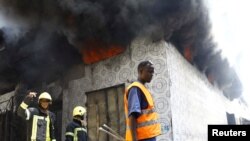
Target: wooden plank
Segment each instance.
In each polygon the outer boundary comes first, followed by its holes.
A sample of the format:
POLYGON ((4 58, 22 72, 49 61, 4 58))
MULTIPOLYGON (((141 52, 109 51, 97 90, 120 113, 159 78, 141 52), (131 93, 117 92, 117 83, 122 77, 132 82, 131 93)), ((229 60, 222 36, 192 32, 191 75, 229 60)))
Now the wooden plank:
MULTIPOLYGON (((107 90, 108 106, 108 113, 110 121, 109 122, 108 126, 112 128, 113 130, 117 132, 118 126, 118 125, 117 118, 118 120, 117 114, 118 110, 117 112, 117 106, 116 102, 117 104, 116 100, 117 102, 116 94, 117 96, 116 89, 117 88, 114 88, 107 90)), ((113 137, 108 139, 110 139, 110 141, 114 141, 116 140, 113 137)))
POLYGON ((96 115, 96 105, 94 104, 88 104, 87 108, 88 106, 87 124, 88 122, 87 126, 88 130, 88 135, 90 140, 96 141, 97 140, 96 136, 97 138, 96 134, 97 136, 96 123, 97 118, 96 120, 97 116, 96 115))
MULTIPOLYGON (((107 114, 106 109, 107 111, 106 106, 106 104, 104 100, 101 101, 101 99, 98 104, 99 110, 99 125, 98 125, 99 127, 103 125, 103 124, 107 124, 107 114)), ((107 138, 107 134, 99 131, 99 137, 98 141, 102 141, 107 140, 108 136, 107 138)))
POLYGON ((118 106, 119 104, 118 108, 119 106, 118 112, 119 110, 119 134, 124 137, 125 137, 125 125, 126 127, 125 123, 125 119, 124 106, 124 96, 125 86, 123 85, 117 88, 118 98, 118 106))
POLYGON ((107 136, 106 134, 99 131, 99 127, 103 125, 103 124, 107 122, 106 119, 106 113, 105 95, 104 91, 96 91, 92 93, 89 93, 88 96, 88 114, 89 112, 88 119, 88 126, 90 131, 89 132, 90 139, 94 141, 105 141, 107 140, 107 136))

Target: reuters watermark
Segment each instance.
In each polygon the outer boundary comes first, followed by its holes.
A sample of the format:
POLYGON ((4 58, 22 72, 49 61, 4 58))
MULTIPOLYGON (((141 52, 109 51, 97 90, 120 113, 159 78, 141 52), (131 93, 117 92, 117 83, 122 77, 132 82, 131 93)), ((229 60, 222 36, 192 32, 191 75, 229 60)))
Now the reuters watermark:
POLYGON ((250 141, 250 125, 208 125, 208 141, 213 141, 217 139, 221 139, 225 138, 228 139, 230 138, 241 141, 250 141))

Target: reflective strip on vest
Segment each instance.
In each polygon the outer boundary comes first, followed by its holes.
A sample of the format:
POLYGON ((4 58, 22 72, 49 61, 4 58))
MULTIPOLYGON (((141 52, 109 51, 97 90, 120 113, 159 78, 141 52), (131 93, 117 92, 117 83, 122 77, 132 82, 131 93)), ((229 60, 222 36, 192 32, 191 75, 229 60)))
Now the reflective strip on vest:
POLYGON ((157 120, 152 120, 150 121, 144 122, 137 124, 137 128, 142 128, 140 127, 148 126, 159 123, 157 120))
POLYGON ((46 141, 50 141, 51 140, 50 137, 50 119, 48 115, 46 118, 47 123, 46 130, 46 141))
POLYGON ((141 114, 146 115, 146 114, 150 114, 155 112, 157 111, 153 108, 151 109, 145 109, 141 110, 141 114))
POLYGON ((31 113, 30 113, 29 109, 25 109, 26 119, 27 120, 31 119, 30 118, 31 113))
POLYGON ((37 137, 37 128, 38 120, 46 120, 46 141, 51 141, 50 136, 50 119, 48 115, 46 118, 42 116, 35 115, 33 116, 32 129, 31 140, 34 141, 36 141, 37 137))
POLYGON ((141 111, 141 114, 150 114, 154 112, 156 112, 154 108, 152 109, 145 109, 141 111))
POLYGON ((70 132, 66 132, 65 136, 66 134, 66 136, 70 136, 74 137, 74 133, 70 132))
POLYGON ((28 105, 26 103, 22 102, 20 106, 22 109, 27 109, 28 107, 28 105))
POLYGON ((66 132, 65 136, 66 135, 72 136, 74 141, 78 141, 78 136, 77 135, 79 131, 83 131, 87 133, 87 130, 84 128, 75 128, 74 131, 74 133, 70 132, 66 132))
POLYGON ((87 133, 87 130, 84 128, 75 128, 74 130, 75 132, 82 131, 83 131, 87 133))

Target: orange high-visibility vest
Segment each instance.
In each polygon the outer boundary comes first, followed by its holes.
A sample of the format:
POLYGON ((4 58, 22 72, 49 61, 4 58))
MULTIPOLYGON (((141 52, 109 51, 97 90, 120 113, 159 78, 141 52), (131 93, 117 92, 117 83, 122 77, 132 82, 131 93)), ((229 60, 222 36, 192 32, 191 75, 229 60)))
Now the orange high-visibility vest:
POLYGON ((145 96, 148 103, 148 107, 146 109, 142 109, 141 114, 136 120, 137 124, 136 132, 138 140, 150 138, 155 137, 161 134, 161 127, 158 121, 158 114, 155 112, 154 105, 152 97, 150 93, 144 85, 139 82, 133 82, 133 83, 129 85, 125 91, 124 98, 125 111, 126 119, 126 135, 125 137, 126 141, 132 141, 132 132, 129 125, 130 125, 130 123, 128 115, 128 101, 127 96, 128 98, 128 93, 131 87, 137 87, 142 91, 145 96))

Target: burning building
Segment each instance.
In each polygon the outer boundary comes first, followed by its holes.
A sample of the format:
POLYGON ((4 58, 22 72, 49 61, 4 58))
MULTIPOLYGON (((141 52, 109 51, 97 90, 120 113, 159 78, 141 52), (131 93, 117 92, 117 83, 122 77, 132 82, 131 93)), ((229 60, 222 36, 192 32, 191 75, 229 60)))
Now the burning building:
MULTIPOLYGON (((13 106, 11 110, 15 111, 15 106, 19 105, 25 94, 30 90, 39 92, 46 91, 50 92, 55 100, 52 109, 56 112, 58 119, 58 135, 59 141, 64 135, 66 123, 71 120, 71 112, 74 106, 79 105, 87 106, 88 132, 90 140, 112 140, 112 138, 103 133, 98 131, 98 127, 105 123, 109 125, 123 136, 125 125, 122 100, 124 88, 137 77, 136 66, 141 60, 151 60, 155 66, 156 75, 148 86, 153 93, 157 110, 160 114, 160 120, 164 134, 160 136, 158 140, 206 140, 207 124, 227 124, 227 108, 230 104, 230 100, 237 98, 241 95, 241 84, 237 75, 226 60, 222 58, 210 34, 210 25, 208 17, 208 12, 201 0, 158 0, 149 2, 130 0, 93 0, 72 1, 66 0, 55 1, 47 0, 40 1, 30 0, 19 1, 15 0, 0 0, 0 95, 13 91, 13 106)), ((14 116, 13 121, 19 118, 14 116)), ((18 130, 17 126, 12 128, 18 130)), ((6 137, 6 141, 10 138, 6 137)))

